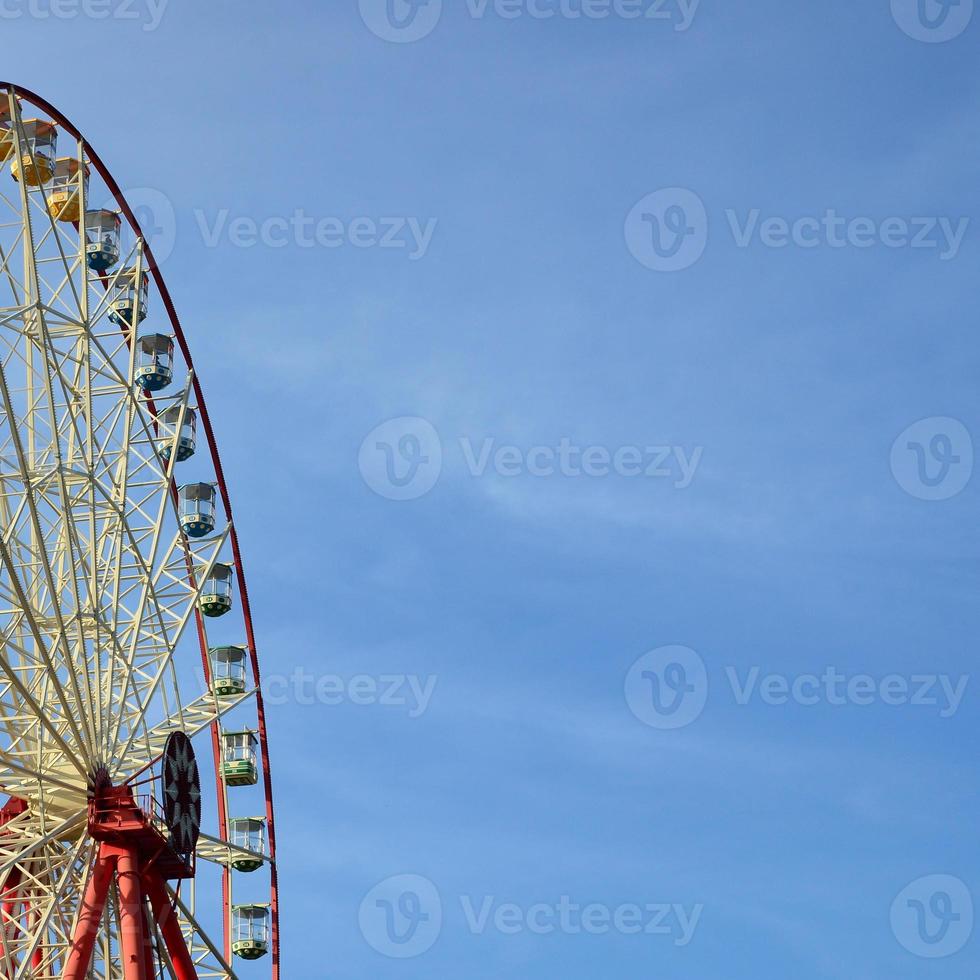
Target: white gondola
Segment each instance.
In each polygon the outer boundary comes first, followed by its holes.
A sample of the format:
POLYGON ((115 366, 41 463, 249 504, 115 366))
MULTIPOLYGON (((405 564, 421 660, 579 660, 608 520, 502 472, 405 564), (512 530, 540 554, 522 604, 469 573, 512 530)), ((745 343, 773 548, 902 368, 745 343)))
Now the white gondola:
POLYGON ((244 693, 247 687, 247 650, 240 646, 222 646, 211 648, 210 653, 212 680, 212 689, 217 696, 222 697, 234 696, 244 693))
POLYGON ((233 924, 232 949, 235 955, 248 960, 260 959, 269 952, 270 911, 268 905, 238 905, 233 908, 233 924))
MULTIPOLYGON (((229 820, 230 841, 233 846, 256 855, 266 855, 266 820, 261 817, 240 817, 229 820)), ((264 863, 261 858, 243 855, 238 855, 232 859, 232 869, 245 873, 251 873, 260 869, 264 863)))
POLYGON ((203 537, 215 530, 216 490, 212 483, 194 483, 180 487, 178 493, 179 517, 182 530, 190 537, 195 538, 203 537))
POLYGON ((215 564, 202 586, 200 602, 200 607, 205 616, 213 618, 219 617, 230 611, 233 605, 232 594, 232 582, 233 570, 231 566, 224 564, 215 564))
POLYGON ((176 460, 181 463, 193 456, 196 448, 196 430, 197 414, 194 408, 187 406, 173 406, 158 414, 158 434, 157 441, 160 454, 163 459, 169 461, 176 444, 176 460))
POLYGON ((258 782, 258 740, 255 732, 251 730, 222 732, 222 776, 228 786, 252 786, 258 782))

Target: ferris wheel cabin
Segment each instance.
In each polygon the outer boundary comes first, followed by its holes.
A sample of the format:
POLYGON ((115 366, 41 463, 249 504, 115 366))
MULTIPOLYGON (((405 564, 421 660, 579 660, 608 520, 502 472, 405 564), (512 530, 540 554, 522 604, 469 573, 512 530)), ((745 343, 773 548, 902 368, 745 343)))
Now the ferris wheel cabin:
POLYGON ((74 157, 65 157, 57 159, 48 194, 48 211, 55 220, 66 222, 78 222, 81 215, 82 189, 87 197, 89 177, 89 168, 74 157))
POLYGON ((240 905, 233 908, 233 941, 232 948, 235 955, 247 960, 256 960, 266 955, 269 950, 269 905, 240 905))
POLYGON ((196 410, 191 407, 172 406, 158 415, 159 433, 158 440, 158 449, 164 461, 169 461, 176 443, 176 462, 182 462, 194 455, 196 444, 196 410))
POLYGON ((146 319, 149 278, 148 273, 143 270, 138 276, 136 268, 127 268, 117 273, 112 286, 109 319, 120 327, 132 327, 146 319))
POLYGON ((183 485, 178 492, 180 525, 185 534, 192 538, 202 537, 213 532, 215 528, 216 488, 209 482, 183 485))
POLYGON ((224 615, 231 610, 233 605, 232 596, 232 578, 233 570, 231 566, 224 564, 215 564, 204 582, 200 599, 200 608, 204 615, 211 618, 216 618, 224 615))
MULTIPOLYGON (((12 176, 18 181, 23 177, 24 183, 29 186, 40 186, 51 180, 56 166, 58 132, 56 124, 52 122, 38 119, 31 119, 22 122, 21 154, 20 159, 15 159, 11 165, 12 176)), ((16 135, 12 130, 11 138, 16 148, 16 135)))
MULTIPOLYGON (((10 108, 10 102, 6 93, 1 93, 0 98, 0 163, 6 162, 14 152, 15 144, 12 126, 13 126, 10 108)), ((15 103, 19 106, 21 100, 15 99, 15 103)))
POLYGON ((173 381, 174 342, 171 336, 160 334, 149 334, 141 337, 138 342, 136 356, 135 379, 137 384, 147 392, 155 392, 164 389, 173 381))
POLYGON ((235 847, 264 857, 235 857, 230 864, 234 870, 244 873, 252 873, 260 869, 263 865, 266 852, 266 820, 261 817, 242 817, 229 820, 230 841, 235 847))
POLYGON ((106 209, 87 211, 85 217, 86 239, 86 260, 91 271, 101 274, 117 264, 120 258, 121 240, 121 217, 118 212, 106 209))
POLYGON ((240 646, 223 646, 212 648, 210 652, 212 675, 212 692, 219 697, 227 697, 242 694, 246 691, 247 650, 240 646))
POLYGON ((255 786, 258 781, 258 772, 257 751, 258 741, 256 732, 251 730, 233 732, 222 732, 222 776, 228 786, 255 786))

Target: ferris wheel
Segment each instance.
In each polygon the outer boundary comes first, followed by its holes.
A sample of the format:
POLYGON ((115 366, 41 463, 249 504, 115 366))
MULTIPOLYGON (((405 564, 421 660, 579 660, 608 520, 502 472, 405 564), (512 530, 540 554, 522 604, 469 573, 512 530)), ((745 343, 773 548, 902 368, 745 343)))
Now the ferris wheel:
POLYGON ((75 127, 41 97, 0 81, 0 766, 0 884, 0 980, 279 977, 279 933, 272 784, 259 670, 242 561, 221 466, 200 383, 169 293, 138 222, 108 170, 75 127))

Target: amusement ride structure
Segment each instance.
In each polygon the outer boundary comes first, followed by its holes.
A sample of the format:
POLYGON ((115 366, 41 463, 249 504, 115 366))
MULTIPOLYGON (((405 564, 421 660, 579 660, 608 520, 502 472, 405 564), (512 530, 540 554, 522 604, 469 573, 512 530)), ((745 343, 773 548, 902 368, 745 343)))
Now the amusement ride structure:
POLYGON ((201 387, 171 296, 132 210, 105 165, 74 126, 43 99, 20 87, 0 82, 0 748, 0 788, 7 798, 0 811, 0 980, 279 977, 279 931, 272 786, 258 659, 231 505, 201 387))

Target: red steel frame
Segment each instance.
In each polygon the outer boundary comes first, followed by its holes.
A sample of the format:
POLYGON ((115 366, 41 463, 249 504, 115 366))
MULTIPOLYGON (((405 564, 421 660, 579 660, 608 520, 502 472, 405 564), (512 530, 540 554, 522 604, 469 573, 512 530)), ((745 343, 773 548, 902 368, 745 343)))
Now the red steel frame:
MULTIPOLYGON (((200 420, 205 433, 225 513, 231 525, 230 538, 254 683, 258 729, 263 774, 271 879, 271 916, 270 947, 272 962, 272 980, 280 979, 280 959, 278 881, 276 861, 276 835, 272 780, 261 676, 243 564, 228 491, 212 426, 208 413, 198 374, 194 371, 192 384, 200 420)), ((138 237, 144 237, 139 223, 111 172, 75 125, 55 107, 34 92, 12 83, 0 81, 0 89, 7 90, 46 113, 59 127, 83 144, 89 162, 106 184, 119 208, 138 237)), ((188 370, 193 370, 193 361, 171 295, 148 242, 144 239, 144 260, 166 310, 178 345, 188 370)), ((222 838, 228 840, 228 830, 220 772, 221 751, 219 725, 215 721, 212 730, 216 781, 218 785, 219 823, 222 838)), ((230 869, 226 869, 223 876, 224 957, 231 963, 230 869)), ((206 683, 210 683, 210 663, 201 612, 197 611, 196 620, 206 683)), ((168 920, 176 927, 173 916, 168 920)), ((154 892, 148 891, 151 902, 154 892)))
POLYGON ((67 964, 62 974, 63 980, 83 980, 87 978, 111 883, 117 881, 122 964, 126 980, 152 980, 156 975, 151 936, 145 902, 149 901, 166 946, 177 980, 197 980, 197 974, 167 892, 162 876, 145 862, 145 858, 134 845, 101 842, 96 862, 89 879, 67 964))
POLYGON ((66 965, 62 974, 63 980, 83 980, 87 977, 111 885, 116 882, 121 962, 126 980, 153 980, 158 975, 154 962, 154 936, 146 906, 148 900, 153 908, 153 920, 160 929, 177 980, 198 980, 196 971, 166 889, 167 879, 193 877, 193 863, 175 853, 128 786, 114 787, 103 785, 96 788, 89 806, 88 830, 91 837, 99 842, 99 851, 87 884, 66 965))

